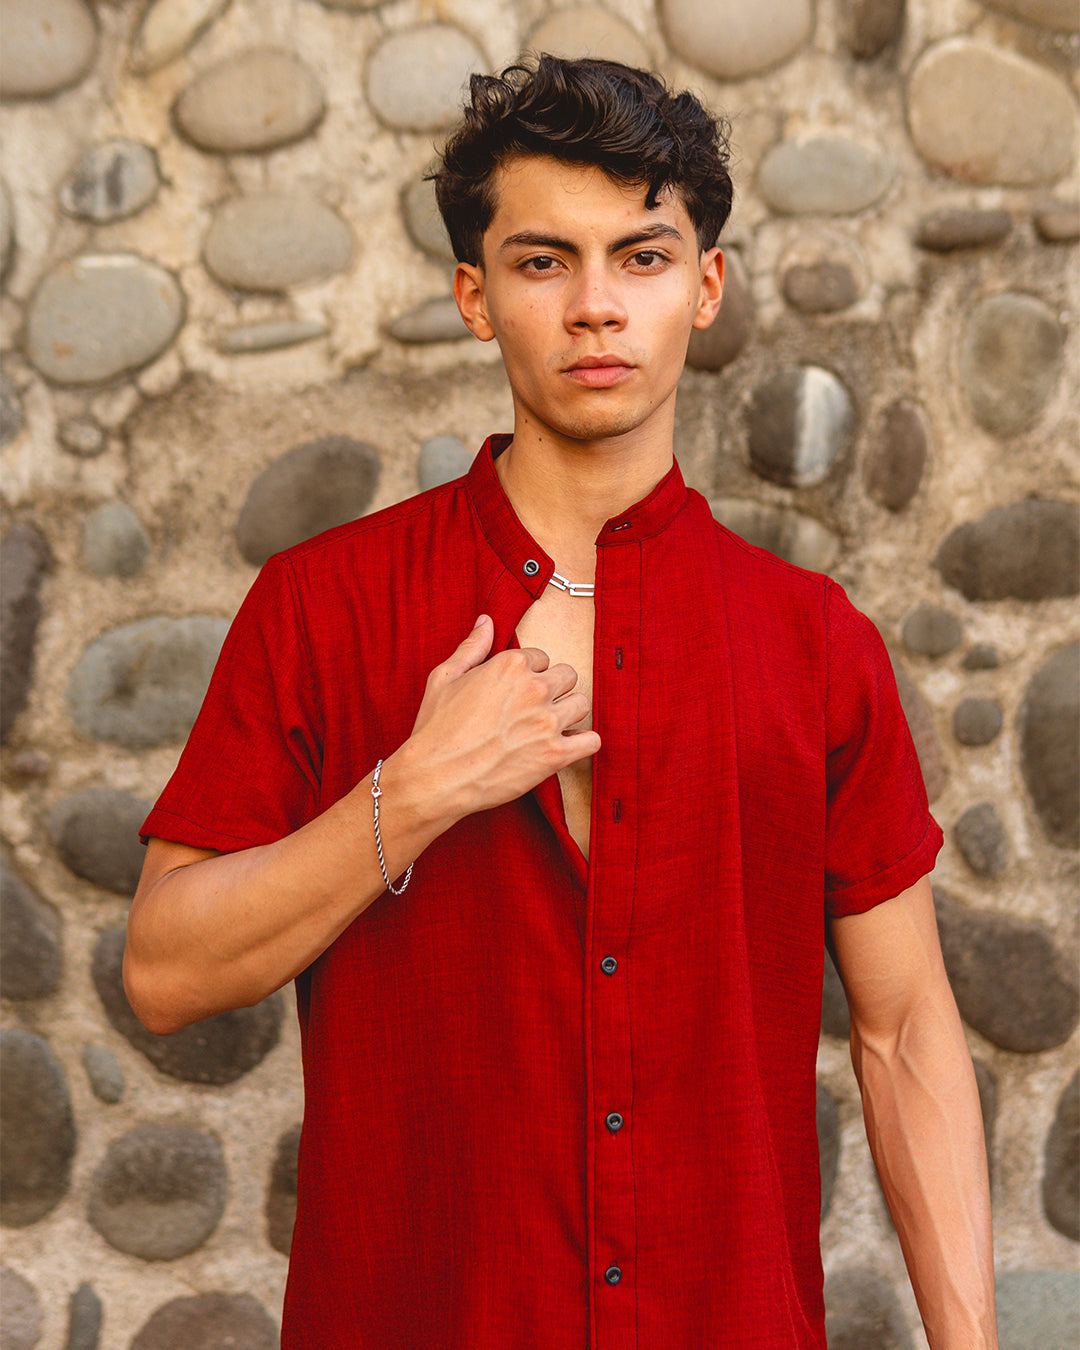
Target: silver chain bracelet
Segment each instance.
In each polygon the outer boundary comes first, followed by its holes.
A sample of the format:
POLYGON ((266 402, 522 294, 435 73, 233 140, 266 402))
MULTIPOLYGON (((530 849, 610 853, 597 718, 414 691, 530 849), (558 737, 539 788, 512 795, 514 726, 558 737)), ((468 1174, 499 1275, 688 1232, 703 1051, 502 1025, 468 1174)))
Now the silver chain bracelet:
POLYGON ((414 865, 410 863, 400 887, 396 887, 392 884, 386 868, 380 830, 379 811, 379 804, 382 793, 379 781, 383 760, 379 759, 372 775, 371 793, 373 800, 373 817, 374 835, 380 867, 387 891, 395 895, 402 895, 409 883, 414 865))

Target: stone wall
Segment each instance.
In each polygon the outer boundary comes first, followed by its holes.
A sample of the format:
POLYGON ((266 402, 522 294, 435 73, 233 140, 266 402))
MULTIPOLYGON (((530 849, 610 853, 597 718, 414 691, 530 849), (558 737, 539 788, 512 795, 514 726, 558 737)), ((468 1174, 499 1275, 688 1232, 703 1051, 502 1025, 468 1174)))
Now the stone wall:
MULTIPOLYGON (((173 765, 225 627, 263 558, 300 537, 459 473, 486 432, 510 426, 497 354, 468 337, 449 301, 449 253, 422 177, 470 69, 504 65, 523 47, 600 52, 655 67, 731 115, 738 152, 727 293, 717 327, 696 337, 678 411, 678 450, 686 474, 737 532, 841 580, 888 638, 946 845, 936 876, 945 953, 979 1068, 992 1152, 1004 1347, 1076 1345, 1077 1166, 1077 402, 1077 9, 1069 0, 764 0, 621 0, 557 9, 553 0, 108 0, 0 0, 2 125, 3 757, 3 1350, 142 1350, 274 1344, 290 1227, 300 1089, 294 1021, 286 995, 159 1040, 138 1028, 117 983, 125 912, 141 859, 133 830, 173 765)), ((832 1346, 882 1350, 919 1344, 914 1306, 864 1144, 837 982, 824 995, 819 1108, 827 1204, 822 1221, 832 1346)))

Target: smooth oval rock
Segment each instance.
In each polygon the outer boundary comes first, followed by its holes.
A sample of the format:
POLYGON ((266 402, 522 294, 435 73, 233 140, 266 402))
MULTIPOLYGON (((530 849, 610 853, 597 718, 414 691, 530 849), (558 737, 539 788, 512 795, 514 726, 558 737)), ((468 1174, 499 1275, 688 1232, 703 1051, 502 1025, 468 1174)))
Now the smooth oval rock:
POLYGON ((696 0, 661 0, 659 8, 662 24, 671 47, 678 55, 698 68, 722 80, 740 80, 774 67, 794 56, 810 37, 813 24, 813 7, 809 0, 760 0, 752 6, 736 0, 711 0, 707 6, 696 0))
POLYGON ((0 854, 0 947, 4 953, 0 966, 0 992, 3 998, 18 1001, 46 998, 57 991, 61 980, 60 917, 54 907, 42 900, 14 869, 6 853, 0 854))
POLYGON ((139 880, 145 851, 139 840, 139 829, 149 812, 151 804, 127 792, 105 787, 87 789, 61 799, 49 814, 48 833, 50 842, 63 862, 74 874, 116 893, 128 896, 133 895, 139 880))
POLYGON ((156 153, 152 148, 140 142, 125 138, 113 138, 90 148, 60 187, 58 197, 61 208, 70 215, 100 223, 121 219, 135 214, 151 203, 157 195, 161 182, 156 153))
POLYGON ((620 62, 636 68, 650 68, 653 63, 649 50, 642 38, 630 25, 608 11, 596 6, 572 6, 557 10, 530 29, 524 46, 527 50, 568 58, 588 56, 620 62))
POLYGON ((173 108, 178 127, 191 142, 202 149, 223 154, 263 151, 301 139, 314 129, 326 110, 322 87, 311 69, 290 51, 265 46, 236 53, 202 72, 180 95, 173 108))
POLYGON ((1068 171, 1076 156, 1076 102, 1064 82, 1040 66, 1008 51, 965 38, 954 38, 936 45, 921 57, 908 80, 908 123, 917 148, 930 165, 966 182, 1020 186, 1053 182, 1068 171))
POLYGON ((765 504, 742 499, 728 498, 710 502, 714 515, 724 525, 749 543, 773 553, 796 566, 819 572, 826 572, 835 561, 840 551, 840 540, 833 531, 816 519, 790 507, 765 504))
POLYGON ((12 1268, 4 1265, 0 1270, 0 1322, 3 1350, 35 1350, 41 1337, 43 1321, 43 1309, 36 1289, 30 1282, 12 1268))
POLYGON ((816 1120, 819 1149, 819 1170, 821 1191, 820 1210, 820 1219, 824 1220, 829 1208, 838 1170, 840 1147, 840 1124, 837 1104, 826 1088, 819 1081, 816 1094, 816 1120))
POLYGON ((1001 664, 1001 657, 999 651, 993 644, 979 643, 973 645, 965 655, 961 663, 961 668, 968 671, 998 669, 1001 664))
POLYGON ((381 472, 381 461, 375 448, 345 436, 330 436, 298 446, 267 467, 253 482, 238 518, 235 535, 241 554, 255 566, 261 566, 270 556, 338 525, 344 524, 362 515, 371 502, 381 472))
POLYGON ((1063 1091, 1046 1142, 1042 1188, 1044 1208, 1048 1219, 1054 1228, 1075 1242, 1080 1241, 1080 1073, 1074 1075, 1063 1091))
POLYGON ((994 601, 1009 598, 1032 601, 1076 595, 1080 586, 1080 515, 1074 503, 1028 498, 991 511, 977 521, 963 523, 946 536, 933 562, 945 581, 972 601, 994 601))
POLYGON ((42 613, 41 589, 52 562, 52 555, 44 535, 32 521, 21 520, 14 523, 0 542, 0 691, 0 742, 6 742, 20 713, 27 704, 33 680, 36 637, 42 613))
POLYGON ((1061 32, 1077 32, 1080 28, 1080 14, 1073 0, 983 0, 991 7, 1028 23, 1061 32))
POLYGON ((143 569, 149 557, 151 548, 149 537, 135 512, 123 502, 109 502, 96 509, 84 520, 82 561, 92 573, 99 576, 132 577, 143 569))
POLYGON ((92 458, 102 454, 107 447, 107 439, 104 429, 90 415, 76 415, 62 421, 58 428, 58 440, 62 447, 70 453, 83 458, 92 458))
POLYGON ((68 687, 68 707, 77 726, 83 734, 138 750, 185 738, 197 714, 228 627, 226 620, 200 614, 179 618, 156 616, 125 624, 102 635, 89 645, 72 672, 68 687))
POLYGON ((173 1299, 156 1310, 131 1341, 130 1350, 221 1350, 225 1347, 233 1347, 237 1350, 278 1350, 279 1336, 277 1327, 266 1311, 252 1295, 212 1292, 173 1299))
POLYGON ((130 48, 129 65, 136 73, 147 74, 163 66, 183 53, 207 29, 229 4, 229 0, 153 0, 141 18, 130 48))
POLYGON ((1064 203, 1050 203, 1036 210, 1033 217, 1036 232, 1045 243, 1073 243, 1080 239, 1080 209, 1076 205, 1064 203))
POLYGON ((50 96, 79 82, 89 70, 96 52, 97 30, 93 10, 82 0, 15 0, 4 0, 0 22, 4 38, 0 45, 0 98, 8 99, 50 96))
POLYGON ((214 343, 220 351, 232 354, 242 354, 274 350, 301 344, 326 335, 330 328, 325 322, 317 320, 278 319, 252 322, 231 327, 218 333, 214 343))
POLYGON ((88 1216, 91 1225, 114 1249, 148 1260, 174 1260, 199 1248, 216 1228, 225 1209, 227 1178, 223 1150, 217 1135, 176 1125, 141 1124, 113 1142, 92 1177, 88 1216))
POLYGON ((255 1068, 278 1043, 284 1013, 281 996, 276 993, 252 1007, 240 1008, 205 1019, 170 1035, 157 1036, 146 1030, 134 1015, 123 988, 122 965, 126 931, 121 927, 101 933, 93 954, 91 970, 93 982, 111 1026, 160 1071, 184 1082, 221 1086, 236 1081, 255 1068))
POLYGON ((818 484, 826 478, 849 444, 854 424, 854 407, 845 385, 831 372, 816 366, 785 367, 754 390, 748 416, 750 465, 759 476, 786 486, 800 487, 818 484))
POLYGON ((454 480, 467 473, 471 465, 473 456, 461 440, 450 435, 441 435, 428 439, 421 448, 418 463, 418 476, 421 489, 426 490, 454 480))
POLYGON ((1073 644, 1054 653, 1034 675, 1025 693, 1018 719, 1023 776, 1044 831, 1053 843, 1066 848, 1080 848, 1080 751, 1080 646, 1073 644))
POLYGON ((1061 375, 1065 337, 1064 328, 1054 311, 1044 302, 1029 295, 1006 293, 982 298, 967 315, 960 344, 959 375, 978 424, 999 436, 1013 436, 1034 425, 1057 385, 1061 375))
POLYGON ((255 292, 276 292, 322 280, 348 269, 355 255, 355 238, 349 226, 332 208, 314 198, 286 194, 268 193, 230 199, 216 211, 204 241, 203 257, 208 269, 222 284, 255 292))
POLYGON ((890 652, 901 705, 914 742, 928 798, 932 803, 940 796, 947 782, 947 775, 935 728, 934 716, 918 688, 894 653, 890 652))
POLYGON ((408 344, 426 344, 436 342, 460 340, 470 335, 452 296, 439 296, 426 301, 393 319, 387 326, 387 334, 396 340, 408 344))
POLYGON ((826 1338, 830 1350, 913 1350, 913 1345, 904 1312, 891 1285, 877 1273, 864 1268, 847 1268, 829 1277, 825 1284, 826 1338))
POLYGON ((14 211, 9 189, 4 181, 0 178, 0 278, 5 277, 14 253, 15 233, 14 211))
POLYGON ((450 262, 454 261, 454 253, 436 202, 433 182, 418 177, 409 183, 403 191, 401 199, 403 216, 407 230, 414 243, 426 253, 433 257, 450 262))
POLYGON ((289 1255, 297 1205, 297 1156, 301 1127, 298 1123, 280 1137, 267 1194, 266 1211, 268 1239, 271 1246, 285 1256, 289 1255))
POLYGON ((59 384, 85 385, 105 382, 145 366, 169 346, 181 326, 185 310, 184 296, 174 275, 157 264, 133 253, 83 255, 57 266, 47 274, 30 300, 26 329, 26 354, 37 370, 47 378, 59 384))
POLYGON ((68 1332, 64 1350, 98 1350, 104 1311, 102 1302, 90 1282, 83 1281, 69 1299, 68 1332))
POLYGON ((925 216, 918 223, 915 236, 916 243, 924 249, 935 252, 946 253, 959 250, 986 246, 1002 242, 1012 231, 1012 216, 1006 210, 953 208, 936 211, 925 216))
POLYGON ((925 604, 919 606, 905 619, 901 632, 901 639, 907 650, 918 655, 936 658, 946 655, 955 649, 961 642, 963 633, 962 627, 955 615, 934 605, 925 604))
POLYGON ((821 1029, 823 1033, 847 1042, 850 1036, 850 1012, 844 987, 831 956, 827 954, 824 964, 821 1029))
POLYGON ((904 0, 841 0, 838 13, 843 40, 853 55, 861 59, 872 59, 898 40, 903 26, 905 10, 904 0))
POLYGON ((368 100, 379 119, 392 129, 418 132, 439 130, 456 122, 460 115, 469 76, 486 66, 484 55, 471 37, 458 27, 442 23, 431 23, 392 31, 380 41, 371 53, 366 68, 366 89, 368 100))
POLYGON ((969 697, 961 701, 953 711, 953 730, 958 743, 968 746, 979 746, 988 744, 997 738, 1003 726, 1003 713, 1000 703, 995 699, 983 697, 969 697))
POLYGON ((752 335, 754 324, 754 305, 748 278, 739 254, 732 250, 725 250, 725 279, 720 312, 708 328, 692 330, 687 353, 687 365, 694 370, 718 371, 735 359, 744 348, 752 335))
POLYGON ((999 1350, 1076 1350, 1077 1330, 1080 1325, 1080 1285, 1073 1270, 1014 1269, 999 1272, 996 1283, 997 1323, 999 1350))
POLYGON ((0 370, 0 447, 9 444, 21 431, 25 424, 20 396, 16 388, 4 372, 0 370))
POLYGON ((892 179, 892 168, 884 154, 839 135, 822 135, 804 139, 784 141, 769 151, 761 165, 758 186, 768 205, 775 211, 785 214, 853 214, 869 208, 884 195, 892 179))
POLYGON ((125 1077, 117 1057, 105 1047, 96 1045, 86 1045, 82 1053, 82 1063, 93 1092, 97 1100, 110 1105, 115 1104, 122 1100, 126 1087, 125 1077))
POLYGON ((23 1029, 0 1028, 0 1080, 4 1086, 0 1101, 0 1221, 6 1226, 20 1228, 37 1222, 54 1209, 68 1191, 76 1136, 70 1096, 64 1070, 44 1038, 23 1029))
POLYGON ((793 264, 784 272, 781 287, 785 298, 792 307, 802 313, 819 314, 838 312, 850 307, 860 298, 859 282, 851 267, 842 262, 824 260, 810 264, 793 264))
POLYGON ((996 809, 992 803, 984 802, 968 808, 958 819, 953 830, 953 838, 965 861, 975 874, 982 877, 992 878, 1002 875, 1008 864, 1008 843, 1005 831, 996 809))

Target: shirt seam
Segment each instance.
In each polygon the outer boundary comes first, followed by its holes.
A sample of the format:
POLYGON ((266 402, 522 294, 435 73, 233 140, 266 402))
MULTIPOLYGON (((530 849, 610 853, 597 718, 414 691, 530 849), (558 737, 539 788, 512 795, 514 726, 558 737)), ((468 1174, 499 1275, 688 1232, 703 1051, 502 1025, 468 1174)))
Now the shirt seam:
POLYGON ((924 829, 917 843, 898 858, 884 867, 858 880, 845 883, 842 887, 833 888, 827 887, 827 893, 830 899, 841 898, 848 892, 872 885, 876 880, 901 867, 909 860, 917 855, 924 846, 935 824, 933 817, 928 810, 924 829))

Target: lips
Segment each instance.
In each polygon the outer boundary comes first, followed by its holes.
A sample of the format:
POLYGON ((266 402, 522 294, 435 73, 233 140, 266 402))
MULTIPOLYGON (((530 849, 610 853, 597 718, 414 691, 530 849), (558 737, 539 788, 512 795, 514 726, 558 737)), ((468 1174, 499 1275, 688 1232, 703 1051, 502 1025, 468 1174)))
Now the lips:
POLYGON ((614 355, 584 356, 563 372, 580 385, 591 388, 604 388, 612 386, 628 376, 633 368, 620 357, 614 355))

